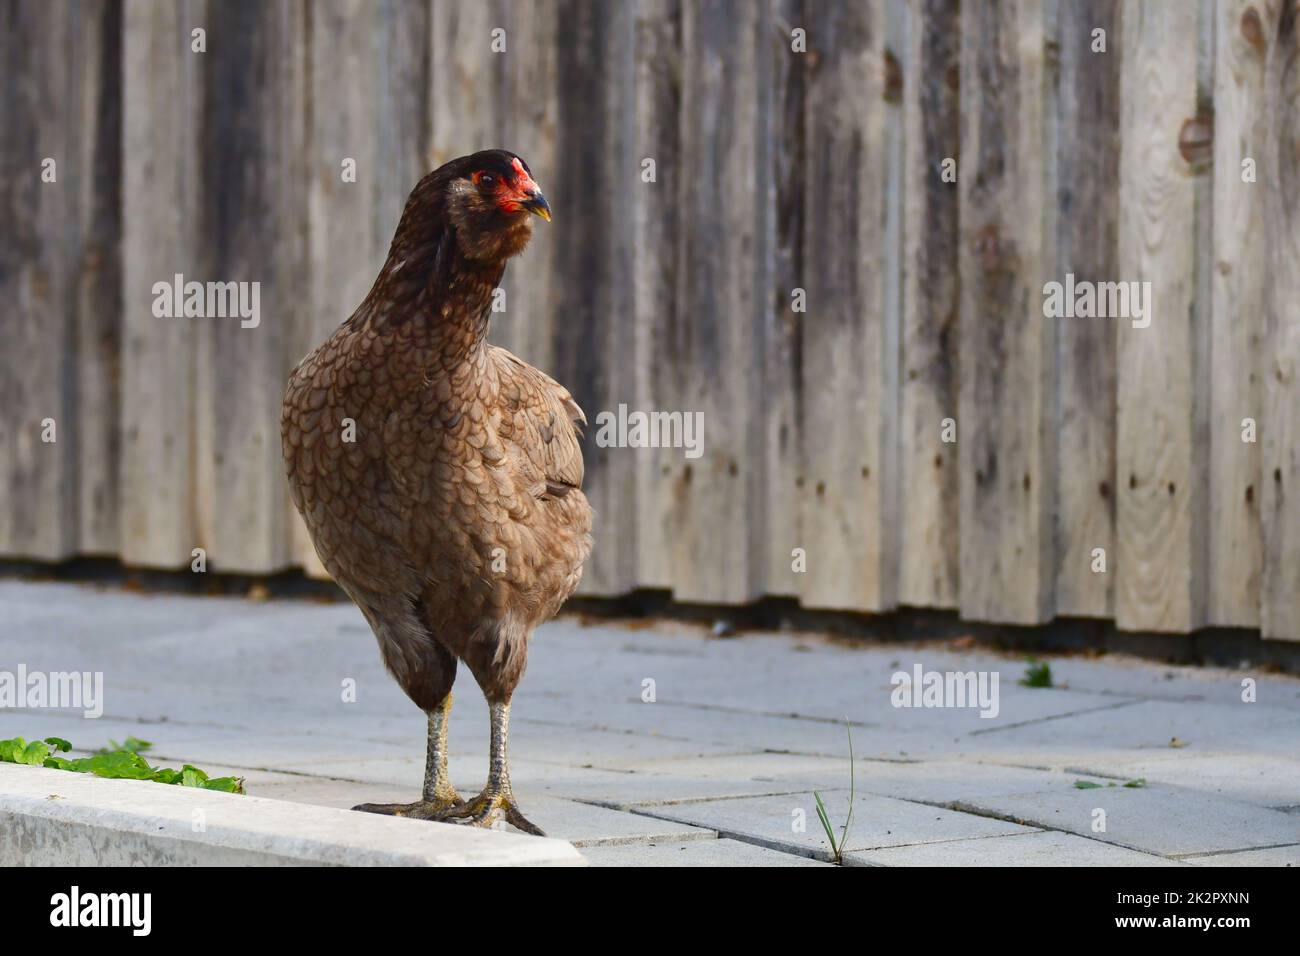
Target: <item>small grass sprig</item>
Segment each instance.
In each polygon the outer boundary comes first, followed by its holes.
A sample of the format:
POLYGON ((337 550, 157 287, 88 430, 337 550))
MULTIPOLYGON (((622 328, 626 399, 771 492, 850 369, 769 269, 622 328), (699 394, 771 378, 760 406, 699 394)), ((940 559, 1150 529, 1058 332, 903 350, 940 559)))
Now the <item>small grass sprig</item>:
MULTIPOLYGON (((1102 785, 1094 782, 1082 780, 1075 780, 1074 787, 1081 790, 1102 788, 1102 785)), ((1131 789, 1142 788, 1146 787, 1146 782, 1145 778, 1137 778, 1123 783, 1122 787, 1131 789)), ((1105 787, 1117 787, 1116 783, 1112 781, 1105 784, 1105 787)))
POLYGON ((1024 676, 1017 682, 1023 686, 1037 688, 1049 688, 1053 686, 1051 670, 1049 663, 1028 659, 1027 666, 1024 676))
POLYGON ((243 779, 236 777, 210 778, 205 771, 187 764, 180 769, 151 766, 140 752, 152 747, 152 743, 129 737, 123 745, 111 740, 108 747, 97 750, 90 757, 66 758, 58 754, 71 752, 72 744, 63 738, 50 737, 30 742, 20 737, 0 741, 0 761, 94 775, 111 779, 134 779, 239 794, 244 793, 243 779))
POLYGON ((845 822, 838 841, 819 791, 814 791, 817 813, 831 847, 834 862, 838 865, 843 865, 843 854, 852 822, 855 799, 855 767, 851 733, 851 724, 846 716, 845 721, 850 761, 850 796, 848 810, 845 822))

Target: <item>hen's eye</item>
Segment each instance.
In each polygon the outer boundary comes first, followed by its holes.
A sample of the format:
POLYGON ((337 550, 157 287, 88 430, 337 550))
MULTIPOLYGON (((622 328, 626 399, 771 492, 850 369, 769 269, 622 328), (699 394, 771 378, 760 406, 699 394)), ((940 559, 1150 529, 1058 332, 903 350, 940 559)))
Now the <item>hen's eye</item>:
POLYGON ((482 188, 490 188, 494 186, 496 182, 496 178, 491 173, 481 173, 478 178, 478 185, 482 188))

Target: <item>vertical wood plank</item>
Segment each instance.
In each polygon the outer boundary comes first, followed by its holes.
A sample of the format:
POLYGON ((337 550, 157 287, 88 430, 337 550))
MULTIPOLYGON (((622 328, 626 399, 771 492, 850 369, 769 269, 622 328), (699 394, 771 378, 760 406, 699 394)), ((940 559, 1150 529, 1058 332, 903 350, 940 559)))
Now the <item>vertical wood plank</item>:
POLYGON ((910 41, 907 0, 889 0, 880 16, 884 46, 881 62, 883 123, 884 127, 882 171, 884 196, 880 254, 881 286, 880 360, 874 369, 880 376, 879 392, 882 429, 879 438, 881 465, 879 485, 880 561, 881 600, 878 610, 892 610, 898 603, 899 556, 901 551, 901 395, 904 276, 903 255, 905 128, 903 99, 904 65, 910 41))
MULTIPOLYGON (((1116 334, 1117 318, 1074 318, 1058 319, 1058 446, 1055 566, 1055 610, 1060 615, 1106 617, 1112 614, 1115 492, 1116 334), (1108 564, 1105 574, 1093 571, 1093 550, 1104 548, 1108 564)), ((1118 273, 1120 37, 1119 5, 1113 0, 1062 3, 1058 37, 1060 64, 1057 181, 1055 204, 1057 252, 1054 280, 1064 283, 1069 273, 1078 281, 1098 283, 1122 280, 1118 273), (1105 52, 1093 52, 1095 29, 1105 30, 1105 52)))
POLYGON ((678 308, 671 352, 688 367, 681 411, 704 413, 703 455, 696 459, 678 458, 673 465, 674 508, 669 539, 673 544, 674 592, 679 600, 739 604, 761 594, 765 543, 761 521, 763 490, 760 374, 761 313, 770 279, 760 273, 766 260, 759 184, 768 173, 754 164, 761 121, 765 117, 770 48, 764 35, 769 26, 765 13, 757 5, 729 2, 685 6, 683 21, 683 97, 681 174, 677 182, 682 220, 677 264, 678 308))
POLYGON ((960 181, 961 366, 958 429, 961 501, 960 560, 960 606, 963 617, 1019 624, 1041 623, 1052 616, 1052 529, 1050 511, 1053 470, 1050 385, 1055 325, 1044 320, 1042 290, 1048 268, 1050 243, 1044 216, 1048 153, 1044 139, 1045 79, 1043 9, 1038 3, 1019 0, 1002 4, 962 4, 961 95, 964 119, 960 181))
POLYGON ((462 155, 501 144, 504 128, 502 105, 506 86, 506 54, 493 53, 491 49, 491 31, 496 28, 508 28, 508 19, 499 0, 465 4, 440 0, 432 7, 431 28, 431 81, 433 168, 462 155))
POLYGON ((808 10, 810 58, 806 113, 804 273, 808 304, 802 350, 803 395, 801 533, 808 555, 808 572, 802 576, 801 596, 805 606, 879 610, 892 607, 895 597, 893 541, 886 488, 895 465, 888 368, 896 359, 887 346, 885 243, 887 155, 885 132, 884 8, 865 5, 815 5, 808 10))
POLYGON ((1117 516, 1116 619, 1124 629, 1186 632, 1204 623, 1205 563, 1204 545, 1206 476, 1203 453, 1198 448, 1194 390, 1199 361, 1194 307, 1196 206, 1194 174, 1178 148, 1184 121, 1196 115, 1198 11, 1196 4, 1150 0, 1125 5, 1121 79, 1120 274, 1127 281, 1150 282, 1150 327, 1136 329, 1131 322, 1118 322, 1117 516))
POLYGON ((363 104, 360 118, 373 117, 375 148, 375 241, 379 257, 371 276, 371 281, 382 265, 408 197, 417 182, 432 169, 431 38, 431 8, 427 0, 382 0, 371 27, 374 36, 371 69, 379 102, 363 104))
POLYGON ((1273 252, 1265 306, 1266 326, 1265 353, 1270 359, 1263 364, 1264 412, 1262 456, 1264 494, 1261 503, 1264 560, 1261 596, 1261 628, 1264 637, 1300 641, 1300 272, 1295 265, 1300 262, 1300 12, 1293 3, 1262 6, 1267 51, 1263 116, 1266 124, 1261 184, 1268 192, 1264 222, 1267 247, 1273 252))
POLYGON ((584 488, 598 516, 593 530, 594 546, 581 583, 584 593, 619 594, 635 586, 637 532, 635 494, 637 459, 646 449, 626 447, 602 447, 595 439, 600 430, 596 417, 605 412, 617 415, 618 404, 634 400, 633 333, 628 322, 633 313, 632 216, 628 207, 639 184, 639 170, 634 158, 635 20, 630 7, 563 0, 556 13, 565 35, 555 41, 558 90, 556 141, 564 146, 555 160, 551 189, 558 215, 543 239, 557 271, 551 284, 554 358, 547 370, 568 388, 588 414, 584 488))
POLYGON ((76 399, 77 552, 85 554, 116 555, 120 546, 119 494, 121 302, 122 174, 122 3, 112 0, 82 5, 75 50, 70 65, 78 79, 78 103, 73 114, 78 135, 77 170, 78 241, 76 252, 76 326, 75 369, 69 370, 76 399))
POLYGON ((765 398, 763 404, 764 479, 763 522, 768 542, 764 592, 770 595, 796 596, 801 592, 803 575, 795 570, 793 555, 795 547, 807 547, 800 532, 799 477, 802 470, 800 428, 803 387, 801 351, 804 312, 794 312, 793 290, 802 288, 805 196, 806 104, 807 52, 794 52, 792 30, 809 30, 808 5, 798 0, 775 0, 771 5, 772 30, 766 36, 771 48, 771 103, 765 136, 769 146, 769 175, 764 198, 770 212, 769 268, 773 283, 763 314, 763 377, 765 398))
MULTIPOLYGON (((669 361, 678 312, 675 276, 680 228, 678 197, 681 179, 682 39, 682 13, 680 0, 647 0, 637 5, 635 66, 636 70, 636 165, 649 158, 655 165, 655 182, 636 181, 633 210, 635 237, 634 277, 635 377, 636 409, 679 409, 684 363, 669 361)), ((681 453, 674 449, 645 449, 638 451, 636 482, 637 531, 637 583, 644 587, 671 588, 673 580, 673 471, 681 453)))
POLYGON ((209 315, 196 321, 199 363, 195 401, 202 414, 196 436, 200 538, 212 570, 263 574, 282 569, 288 558, 288 515, 279 442, 279 414, 285 376, 283 340, 302 299, 305 245, 299 224, 306 206, 299 158, 303 152, 302 10, 297 0, 241 0, 211 7, 206 18, 208 49, 202 60, 205 96, 201 112, 199 163, 195 213, 199 228, 195 262, 187 271, 187 281, 258 284, 259 316, 248 328, 239 315, 209 315))
POLYGON ((67 247, 74 238, 78 188, 76 86, 69 81, 67 62, 77 56, 72 11, 63 6, 16 2, 0 42, 6 69, 23 78, 0 98, 0 122, 6 133, 0 152, 0 204, 9 232, 0 249, 0 295, 5 303, 6 355, 21 356, 21 361, 10 360, 0 384, 0 462, 0 483, 5 499, 0 514, 0 551, 23 558, 58 560, 70 555, 76 540, 75 454, 79 431, 69 379, 76 281, 67 247), (46 158, 55 160, 56 182, 42 180, 46 158), (54 442, 44 440, 47 419, 54 421, 54 442))
POLYGON ((1261 499, 1260 444, 1242 441, 1243 420, 1252 417, 1261 428, 1261 338, 1269 273, 1267 240, 1261 227, 1269 194, 1258 169, 1256 182, 1243 182, 1243 159, 1252 158, 1257 165, 1263 158, 1265 52, 1261 26, 1258 49, 1242 30, 1254 8, 1250 0, 1231 0, 1218 4, 1214 101, 1213 229, 1211 395, 1209 443, 1207 624, 1231 626, 1259 626, 1262 543, 1259 511, 1261 499))
POLYGON ((943 162, 951 158, 960 170, 960 4, 954 0, 909 0, 909 40, 904 79, 904 213, 902 254, 904 275, 900 397, 900 506, 899 600, 906 605, 949 608, 957 605, 959 580, 960 496, 957 445, 941 441, 942 420, 959 416, 959 185, 943 180, 943 162))
POLYGON ((196 330, 192 319, 155 317, 153 285, 193 271, 196 223, 192 214, 198 182, 197 118, 202 102, 200 54, 191 52, 190 29, 203 20, 204 3, 155 4, 130 0, 125 7, 123 55, 123 155, 132 159, 123 166, 123 306, 121 499, 123 560, 128 564, 167 567, 187 566, 196 543, 192 387, 196 330))
POLYGON ((406 195, 396 195, 404 187, 408 194, 415 182, 399 185, 382 182, 390 171, 382 168, 375 108, 382 76, 377 60, 377 35, 382 28, 378 0, 353 0, 349 2, 308 6, 310 127, 309 251, 312 263, 312 302, 299 345, 304 353, 328 336, 364 298, 381 266, 406 195), (343 162, 355 160, 356 182, 343 179, 343 162), (380 189, 397 208, 393 211, 381 209, 380 189), (379 223, 389 227, 385 237, 379 223))

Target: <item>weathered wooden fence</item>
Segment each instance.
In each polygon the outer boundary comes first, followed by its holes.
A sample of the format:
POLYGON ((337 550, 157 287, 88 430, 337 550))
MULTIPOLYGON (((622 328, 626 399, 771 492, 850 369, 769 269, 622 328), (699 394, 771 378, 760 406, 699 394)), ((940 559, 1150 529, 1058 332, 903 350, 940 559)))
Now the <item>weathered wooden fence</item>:
POLYGON ((798 596, 807 606, 881 612, 903 605, 957 608, 970 619, 1033 624, 1062 614, 1112 618, 1124 629, 1185 632, 1208 624, 1260 628, 1266 637, 1300 639, 1300 57, 1295 0, 1004 0, 732 0, 404 2, 400 0, 4 2, 0 169, 0 342, 0 556, 56 560, 80 553, 118 555, 131 565, 185 568, 201 546, 212 570, 258 573, 317 563, 284 491, 277 416, 287 370, 359 303, 377 271, 409 187, 430 167, 477 148, 501 144, 527 157, 556 214, 510 273, 493 337, 570 385, 589 414, 618 408, 703 411, 706 453, 601 447, 587 437, 588 488, 599 514, 588 594, 662 586, 684 601, 745 602, 765 594, 798 596), (190 280, 260 281, 262 320, 255 329, 229 318, 156 319, 151 287, 180 273, 190 280), (1153 321, 1044 317, 1044 283, 1150 281, 1153 321))

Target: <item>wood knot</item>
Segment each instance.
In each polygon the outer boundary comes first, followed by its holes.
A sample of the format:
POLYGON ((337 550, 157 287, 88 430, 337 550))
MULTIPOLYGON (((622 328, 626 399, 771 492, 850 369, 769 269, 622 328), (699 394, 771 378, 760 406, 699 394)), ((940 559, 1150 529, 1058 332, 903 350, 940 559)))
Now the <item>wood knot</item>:
POLYGON ((884 84, 883 97, 886 102, 893 103, 901 103, 903 91, 903 77, 901 65, 891 50, 886 50, 884 60, 884 84))
POLYGON ((1185 119, 1179 131, 1178 146, 1180 155, 1194 172, 1204 171, 1211 164, 1213 149, 1213 114, 1205 109, 1200 109, 1195 117, 1185 119))
POLYGON ((1253 6, 1249 6, 1243 13, 1240 20, 1240 29, 1244 38, 1251 47, 1261 54, 1265 52, 1266 42, 1262 23, 1258 10, 1253 6))

